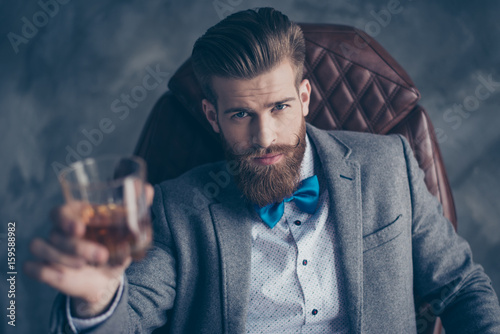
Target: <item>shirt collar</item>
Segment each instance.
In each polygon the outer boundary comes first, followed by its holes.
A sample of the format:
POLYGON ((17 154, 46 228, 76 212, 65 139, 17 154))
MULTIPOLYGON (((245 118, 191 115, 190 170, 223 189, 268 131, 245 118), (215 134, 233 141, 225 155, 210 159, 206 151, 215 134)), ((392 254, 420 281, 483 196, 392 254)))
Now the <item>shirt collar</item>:
POLYGON ((305 139, 306 137, 306 147, 300 170, 300 180, 302 180, 312 176, 315 175, 315 156, 314 151, 312 148, 311 143, 309 139, 309 137, 306 133, 305 139))

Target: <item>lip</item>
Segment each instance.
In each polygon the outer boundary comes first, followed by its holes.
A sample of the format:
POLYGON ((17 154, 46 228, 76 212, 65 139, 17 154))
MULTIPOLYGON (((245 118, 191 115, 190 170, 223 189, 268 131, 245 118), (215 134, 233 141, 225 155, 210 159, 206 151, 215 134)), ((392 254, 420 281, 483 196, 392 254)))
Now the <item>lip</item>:
POLYGON ((263 165, 269 165, 274 164, 278 162, 282 159, 283 155, 284 154, 269 154, 258 157, 252 159, 258 164, 263 165))

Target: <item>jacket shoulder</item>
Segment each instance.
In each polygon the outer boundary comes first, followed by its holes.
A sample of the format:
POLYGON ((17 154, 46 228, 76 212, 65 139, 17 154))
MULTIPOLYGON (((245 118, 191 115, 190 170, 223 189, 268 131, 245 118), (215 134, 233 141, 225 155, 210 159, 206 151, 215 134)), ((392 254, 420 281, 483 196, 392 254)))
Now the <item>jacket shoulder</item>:
POLYGON ((405 150, 408 145, 406 138, 401 135, 397 134, 384 135, 351 131, 335 130, 333 131, 329 131, 330 135, 343 144, 351 150, 350 156, 360 161, 373 162, 391 160, 395 158, 405 158, 405 150))

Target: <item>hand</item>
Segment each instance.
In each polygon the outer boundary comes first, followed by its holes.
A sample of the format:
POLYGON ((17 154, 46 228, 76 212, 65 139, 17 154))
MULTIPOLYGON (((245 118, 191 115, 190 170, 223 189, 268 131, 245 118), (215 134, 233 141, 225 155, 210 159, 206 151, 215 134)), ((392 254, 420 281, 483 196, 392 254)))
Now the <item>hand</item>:
MULTIPOLYGON (((86 225, 81 214, 85 204, 79 202, 70 204, 66 204, 53 210, 51 215, 54 222, 54 227, 48 239, 35 238, 30 245, 30 249, 38 261, 30 261, 25 263, 24 270, 30 276, 49 285, 72 298, 72 311, 75 316, 83 318, 95 316, 106 310, 111 302, 120 283, 120 279, 126 269, 130 264, 132 260, 130 256, 126 258, 122 264, 115 266, 108 266, 107 261, 109 256, 108 251, 103 245, 84 239, 86 225)), ((152 202, 154 191, 152 185, 146 184, 146 194, 149 206, 152 202)))

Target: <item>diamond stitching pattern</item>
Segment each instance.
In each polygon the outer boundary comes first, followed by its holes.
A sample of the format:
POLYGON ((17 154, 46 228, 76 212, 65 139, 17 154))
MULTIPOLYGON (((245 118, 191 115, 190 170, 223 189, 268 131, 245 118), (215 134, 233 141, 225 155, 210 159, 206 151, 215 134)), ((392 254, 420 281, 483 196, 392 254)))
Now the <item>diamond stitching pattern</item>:
POLYGON ((310 81, 313 92, 310 103, 308 121, 322 128, 332 128, 381 133, 386 133, 394 123, 408 113, 418 100, 418 95, 410 89, 379 74, 349 60, 323 47, 318 51, 318 45, 308 45, 315 43, 306 39, 307 50, 313 50, 306 54, 305 77, 310 81), (326 112, 332 117, 324 118, 326 112), (333 123, 323 124, 329 120, 333 123))

